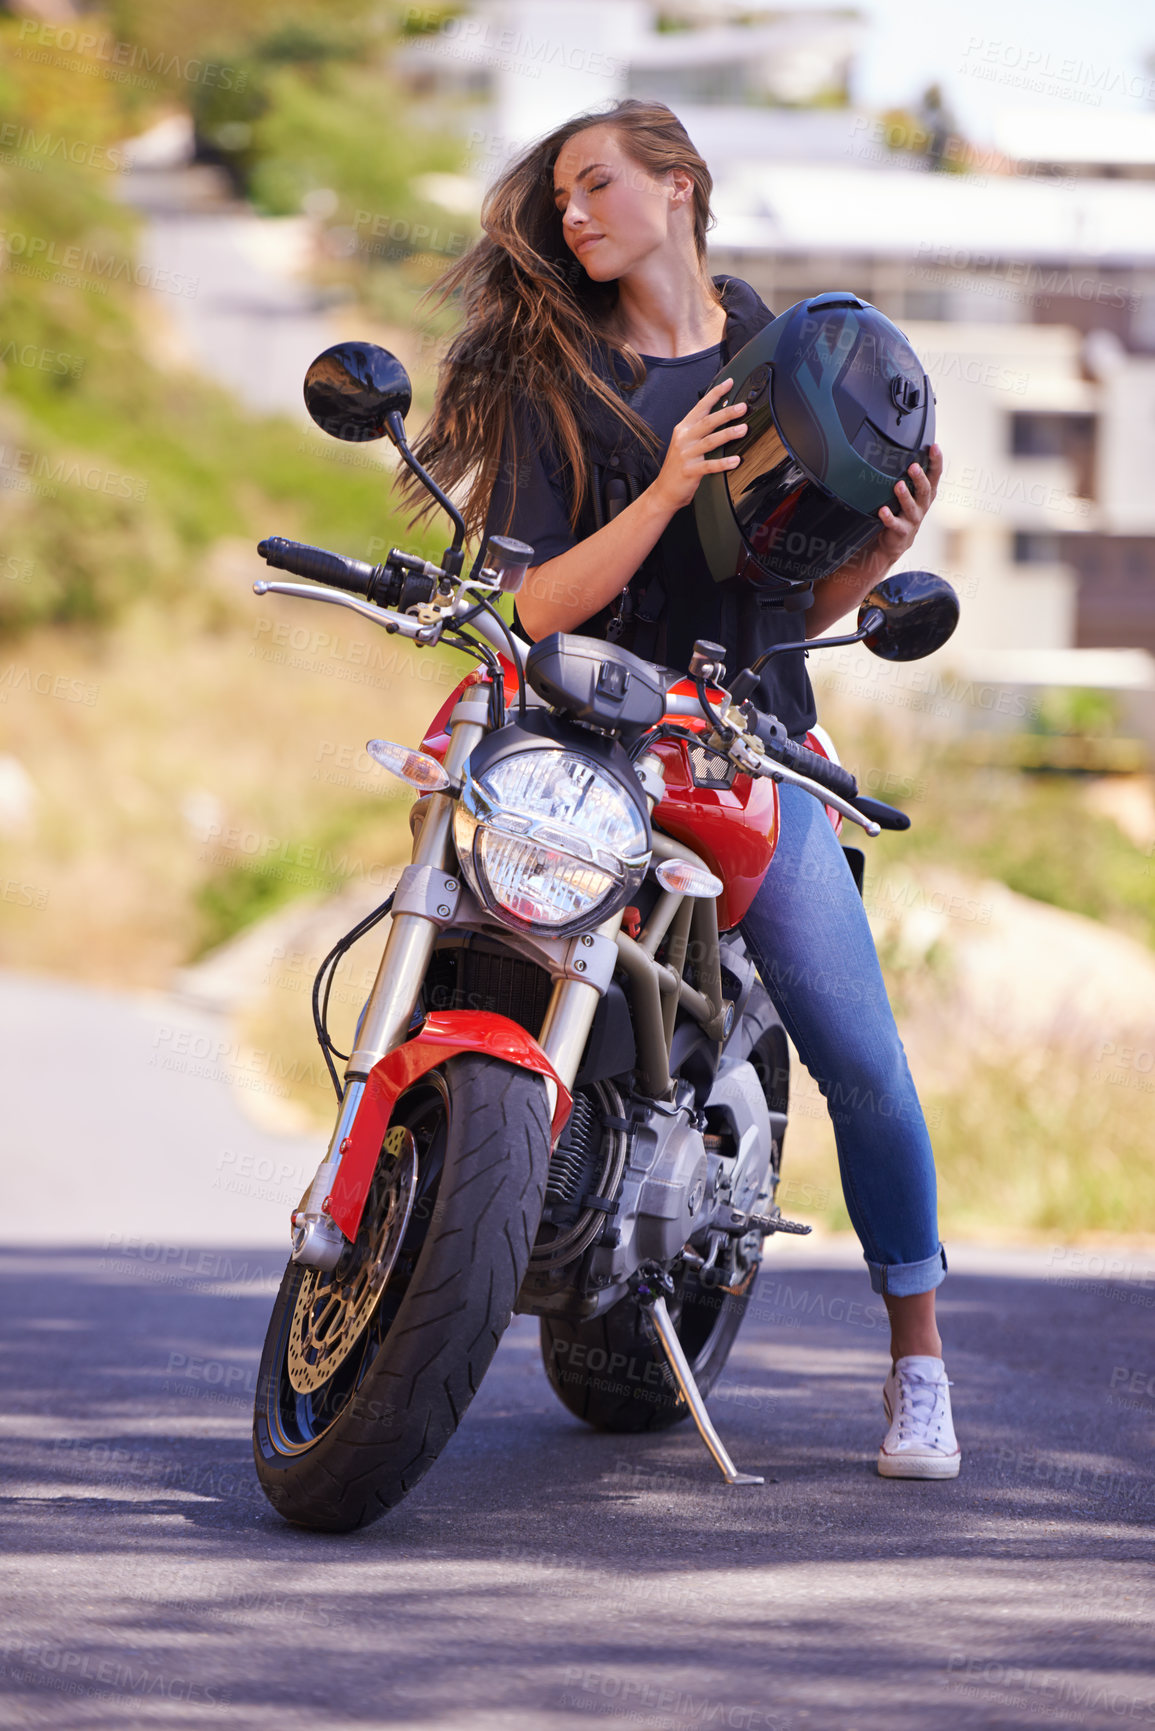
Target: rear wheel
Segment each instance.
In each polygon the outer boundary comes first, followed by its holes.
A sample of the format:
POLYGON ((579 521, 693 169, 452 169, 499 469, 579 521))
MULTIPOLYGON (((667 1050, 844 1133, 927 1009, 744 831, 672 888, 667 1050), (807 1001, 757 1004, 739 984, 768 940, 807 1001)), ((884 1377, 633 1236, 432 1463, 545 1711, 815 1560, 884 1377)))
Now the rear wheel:
MULTIPOLYGON (((663 1351, 651 1334, 636 1299, 629 1295, 590 1323, 572 1324, 549 1318, 541 1321, 541 1350, 549 1381, 566 1408, 595 1428, 618 1433, 650 1431, 669 1427, 688 1416, 688 1408, 680 1397, 663 1351)), ((702 1284, 694 1271, 686 1268, 675 1280, 675 1292, 667 1307, 701 1393, 707 1396, 723 1371, 755 1286, 758 1271, 753 1269, 741 1294, 702 1284)))
POLYGON ((463 1053, 423 1078, 399 1099, 384 1142, 356 1242, 328 1274, 289 1263, 271 1318, 260 1370, 254 1421, 254 1452, 259 1480, 277 1512, 294 1524, 330 1531, 348 1530, 374 1520, 401 1500, 426 1473, 457 1428, 508 1325, 540 1219, 550 1148, 549 1112, 542 1078, 488 1058, 463 1053))
MULTIPOLYGON (((667 1428, 690 1415, 677 1390, 665 1355, 631 1295, 591 1321, 577 1324, 543 1316, 541 1323, 541 1350, 549 1381, 567 1410, 596 1428, 614 1432, 640 1432, 667 1428)), ((707 1395, 721 1378, 759 1277, 757 1261, 738 1293, 705 1283, 688 1266, 675 1276, 675 1292, 667 1307, 701 1394, 707 1395)), ((730 1050, 753 1065, 770 1111, 772 1137, 768 1167, 753 1206, 760 1211, 778 1213, 774 1198, 777 1189, 788 1092, 789 1060, 785 1033, 767 992, 756 982, 730 1050)))

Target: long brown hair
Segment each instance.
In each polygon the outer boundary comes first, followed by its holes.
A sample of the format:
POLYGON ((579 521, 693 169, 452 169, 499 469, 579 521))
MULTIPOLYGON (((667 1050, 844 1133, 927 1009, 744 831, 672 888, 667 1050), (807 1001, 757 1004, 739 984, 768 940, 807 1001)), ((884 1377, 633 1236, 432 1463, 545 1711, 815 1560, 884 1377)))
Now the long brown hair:
MULTIPOLYGON (((624 357, 633 389, 646 371, 633 348, 604 334, 606 320, 617 302, 617 284, 594 282, 566 245, 552 184, 556 155, 572 136, 593 126, 611 126, 628 156, 657 179, 676 168, 691 176, 694 237, 699 264, 704 267, 713 177, 678 119, 662 102, 625 99, 606 109, 581 113, 531 146, 505 171, 486 196, 480 215, 484 234, 424 295, 439 304, 459 295, 466 317, 440 365, 434 409, 413 450, 447 492, 464 484, 461 506, 470 535, 481 533, 518 399, 530 406, 572 475, 570 519, 575 529, 589 485, 582 398, 599 400, 653 451, 658 447, 653 431, 600 376, 593 363, 595 351, 624 357)), ((414 476, 403 472, 398 484, 404 499, 422 503, 414 522, 434 507, 414 476)))

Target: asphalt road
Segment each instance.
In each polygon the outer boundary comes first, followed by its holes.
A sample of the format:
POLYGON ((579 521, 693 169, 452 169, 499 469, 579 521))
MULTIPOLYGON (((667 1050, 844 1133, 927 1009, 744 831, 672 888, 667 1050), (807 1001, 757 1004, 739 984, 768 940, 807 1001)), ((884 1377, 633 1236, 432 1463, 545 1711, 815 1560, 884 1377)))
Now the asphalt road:
POLYGON ((34 1249, 3 1256, 6 1593, 0 1656, 4 1724, 53 1726, 452 1727, 839 1728, 1152 1724, 1155 1719, 1152 1552, 1155 1280, 1084 1280, 1066 1259, 1004 1257, 980 1273, 961 1252, 942 1295, 964 1468, 954 1484, 883 1482, 874 1472, 885 1339, 857 1268, 789 1245, 768 1255, 759 1302, 711 1408, 740 1466, 767 1474, 764 1488, 724 1487, 688 1426, 655 1437, 619 1438, 588 1432, 558 1406, 543 1379, 533 1321, 517 1318, 458 1436, 408 1502, 376 1526, 348 1537, 313 1536, 284 1527, 256 1488, 249 1447, 250 1395, 280 1257, 260 1248, 154 1250, 34 1249))
POLYGON ((15 1243, 85 1244, 109 1250, 131 1242, 263 1244, 267 1250, 285 1244, 288 1217, 314 1172, 321 1153, 317 1138, 275 1135, 258 1126, 290 1093, 279 1054, 244 1047, 225 1020, 165 994, 118 994, 50 978, 0 973, 0 1052, 5 1213, 20 1225, 15 1243))
POLYGON ((881 1481, 875 1472, 887 1338, 856 1247, 837 1240, 772 1242, 753 1309, 711 1408, 739 1467, 767 1475, 763 1488, 726 1488, 688 1425, 649 1438, 590 1433, 556 1403, 540 1367, 535 1323, 518 1317, 456 1439, 404 1506, 364 1533, 332 1538, 288 1529, 265 1503, 252 1474, 249 1413, 261 1341, 284 1257, 286 1199, 317 1148, 256 1127, 239 1107, 227 1030, 213 1017, 159 997, 134 999, 0 974, 8 1248, 0 1258, 4 1593, 0 1605, 0 1725, 90 1728, 217 1726, 312 1731, 344 1726, 530 1731, 580 1727, 826 1731, 1155 1723, 1152 1526, 1155 1509, 1155 1263, 1121 1251, 986 1252, 955 1246, 940 1305, 965 1465, 955 1483, 881 1481))

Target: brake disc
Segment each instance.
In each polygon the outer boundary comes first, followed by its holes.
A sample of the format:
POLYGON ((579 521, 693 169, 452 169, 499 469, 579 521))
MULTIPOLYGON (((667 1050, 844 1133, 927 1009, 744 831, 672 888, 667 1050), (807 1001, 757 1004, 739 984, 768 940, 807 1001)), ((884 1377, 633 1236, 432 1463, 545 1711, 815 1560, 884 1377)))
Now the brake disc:
POLYGON ((306 1269, 298 1293, 287 1344, 287 1371, 292 1388, 299 1394, 312 1394, 331 1379, 351 1354, 371 1320, 385 1290, 408 1226, 416 1191, 418 1156, 416 1141, 408 1128, 394 1127, 386 1135, 358 1238, 348 1257, 330 1271, 306 1269))

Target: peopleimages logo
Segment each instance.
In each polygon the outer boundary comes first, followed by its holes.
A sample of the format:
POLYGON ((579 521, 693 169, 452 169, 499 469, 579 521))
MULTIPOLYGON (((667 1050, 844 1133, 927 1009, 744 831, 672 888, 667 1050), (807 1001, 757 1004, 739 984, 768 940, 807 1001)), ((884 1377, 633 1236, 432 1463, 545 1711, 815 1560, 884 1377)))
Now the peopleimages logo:
POLYGON ((19 27, 17 53, 36 62, 41 58, 28 53, 29 49, 55 51, 59 54, 75 54, 82 59, 103 62, 108 68, 143 73, 152 78, 171 78, 227 90, 243 91, 247 81, 247 71, 193 57, 186 58, 163 49, 150 50, 142 46, 92 32, 25 19, 19 27))
POLYGON ((4 160, 21 162, 25 165, 39 168, 45 160, 63 160, 77 166, 84 166, 118 173, 126 164, 125 152, 120 148, 49 133, 37 133, 34 128, 9 122, 0 126, 0 150, 6 153, 4 160))
POLYGON ((192 298, 198 293, 199 279, 140 263, 131 258, 97 251, 77 245, 61 246, 54 240, 17 231, 0 231, 0 248, 6 256, 9 268, 44 276, 49 270, 87 276, 94 287, 105 293, 106 282, 125 281, 160 292, 168 292, 192 298))
POLYGON ((1055 94, 1096 106, 1101 105, 1104 95, 1123 96, 1146 104, 1155 100, 1155 78, 1121 67, 1069 57, 1064 59, 1039 46, 977 36, 971 36, 958 70, 973 76, 1039 91, 1051 90, 1055 94))
MULTIPOLYGON (((1091 270, 1077 276, 1068 268, 1007 259, 999 254, 921 241, 915 248, 916 273, 920 281, 952 285, 953 278, 943 272, 985 273, 986 288, 1002 290, 1007 296, 1024 292, 1048 302, 1057 299, 1075 299, 1117 309, 1135 311, 1141 299, 1137 291, 1125 284, 1110 282, 1091 270)), ((977 280, 966 285, 972 292, 983 285, 977 280)))
POLYGON ((67 353, 45 348, 40 345, 10 341, 0 346, 0 366, 19 365, 29 369, 48 372, 56 375, 78 377, 85 367, 84 359, 67 353))
POLYGON ((86 464, 58 456, 0 444, 0 471, 7 471, 17 478, 29 476, 53 490, 62 483, 121 498, 143 500, 148 495, 148 481, 144 478, 106 469, 97 464, 86 464))
POLYGON ((560 65, 570 70, 608 78, 618 77, 625 62, 582 45, 548 36, 537 36, 513 27, 502 27, 485 19, 457 14, 448 16, 439 8, 408 6, 403 19, 403 29, 409 37, 430 36, 436 43, 438 52, 454 58, 472 59, 527 76, 540 77, 543 67, 560 65))

